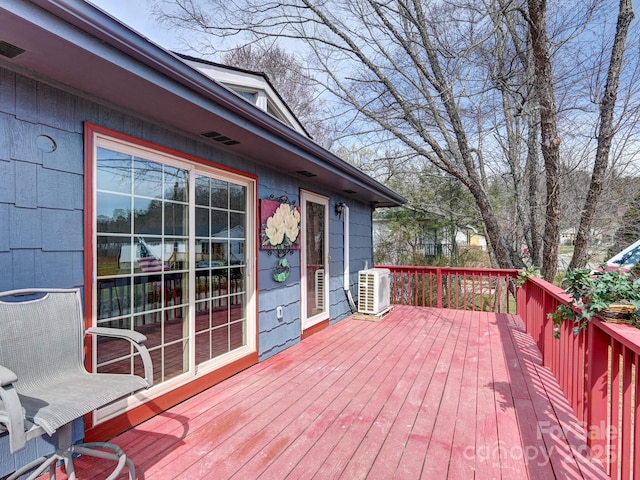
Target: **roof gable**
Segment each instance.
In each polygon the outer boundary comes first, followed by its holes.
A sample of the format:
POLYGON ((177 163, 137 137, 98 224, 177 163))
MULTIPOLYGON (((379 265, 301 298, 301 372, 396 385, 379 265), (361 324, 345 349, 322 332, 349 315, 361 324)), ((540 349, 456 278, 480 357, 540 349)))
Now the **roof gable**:
POLYGON ((225 86, 238 95, 297 131, 303 135, 310 137, 304 126, 300 123, 293 112, 270 82, 266 74, 212 62, 178 53, 176 53, 185 63, 225 86))

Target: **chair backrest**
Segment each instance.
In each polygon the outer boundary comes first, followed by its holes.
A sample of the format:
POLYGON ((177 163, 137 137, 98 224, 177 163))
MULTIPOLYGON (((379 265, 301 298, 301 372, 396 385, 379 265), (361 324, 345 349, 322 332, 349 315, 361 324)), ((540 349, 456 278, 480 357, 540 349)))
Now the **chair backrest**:
POLYGON ((70 371, 83 370, 83 344, 84 334, 83 315, 79 290, 54 290, 32 289, 30 290, 16 290, 0 293, 0 364, 13 371, 19 377, 15 387, 19 393, 30 391, 43 385, 54 383, 59 379, 64 378, 70 371))

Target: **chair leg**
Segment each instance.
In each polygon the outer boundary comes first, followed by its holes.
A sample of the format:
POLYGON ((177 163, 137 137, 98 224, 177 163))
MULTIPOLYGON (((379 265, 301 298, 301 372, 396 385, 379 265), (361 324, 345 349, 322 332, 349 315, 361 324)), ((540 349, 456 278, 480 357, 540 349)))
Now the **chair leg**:
POLYGON ((125 454, 121 448, 113 444, 102 442, 92 442, 83 444, 73 445, 71 448, 72 453, 77 453, 83 455, 116 461, 118 462, 115 468, 111 474, 106 480, 115 480, 122 471, 125 465, 127 466, 130 480, 135 480, 135 467, 132 461, 125 454), (104 450, 109 450, 114 453, 102 451, 104 450))
MULTIPOLYGON (((18 470, 6 479, 9 480, 16 480, 22 476, 28 474, 27 480, 34 480, 49 468, 49 476, 50 480, 55 480, 57 464, 61 459, 64 463, 68 480, 76 480, 76 476, 73 461, 73 455, 76 454, 116 461, 117 463, 115 468, 106 480, 115 480, 120 474, 126 465, 129 475, 129 480, 135 480, 135 467, 131 459, 127 457, 122 449, 116 445, 102 442, 89 443, 74 445, 70 445, 65 449, 60 448, 54 453, 49 456, 39 458, 29 463, 18 470)), ((61 445, 67 443, 63 433, 61 445)))
POLYGON ((55 471, 55 466, 58 460, 62 458, 57 452, 48 457, 42 457, 35 460, 22 467, 6 479, 9 480, 15 480, 26 474, 30 473, 26 480, 33 480, 39 476, 48 468, 53 468, 55 471))
POLYGON ((69 450, 66 450, 65 454, 64 465, 65 463, 65 468, 68 480, 76 480, 75 470, 73 462, 73 452, 69 450))

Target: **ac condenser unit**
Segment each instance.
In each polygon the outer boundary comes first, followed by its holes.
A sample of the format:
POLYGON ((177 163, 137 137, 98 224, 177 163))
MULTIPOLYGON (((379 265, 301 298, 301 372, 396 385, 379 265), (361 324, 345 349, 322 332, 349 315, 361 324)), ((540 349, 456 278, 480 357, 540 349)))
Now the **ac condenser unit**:
POLYGON ((390 269, 368 269, 359 271, 358 294, 358 312, 361 313, 377 315, 387 310, 390 306, 390 269))

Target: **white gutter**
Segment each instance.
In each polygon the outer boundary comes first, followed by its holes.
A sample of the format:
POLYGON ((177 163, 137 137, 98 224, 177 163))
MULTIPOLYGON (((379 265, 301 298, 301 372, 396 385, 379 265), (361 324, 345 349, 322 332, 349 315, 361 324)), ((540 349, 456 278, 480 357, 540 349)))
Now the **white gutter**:
POLYGON ((343 260, 344 264, 343 283, 343 287, 345 291, 350 291, 349 275, 350 271, 349 264, 350 255, 349 257, 349 247, 350 243, 349 232, 349 207, 344 203, 343 212, 343 221, 344 225, 343 232, 343 260))

